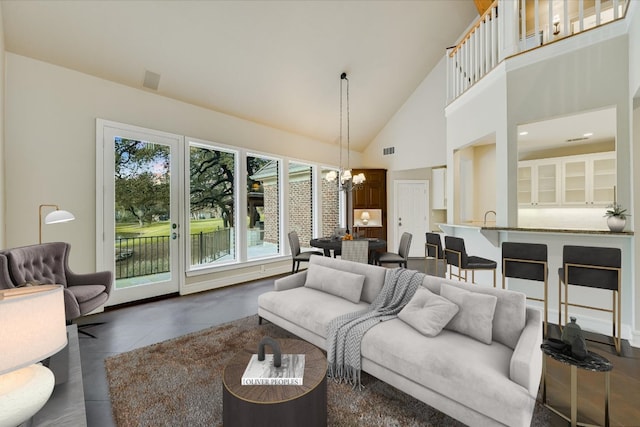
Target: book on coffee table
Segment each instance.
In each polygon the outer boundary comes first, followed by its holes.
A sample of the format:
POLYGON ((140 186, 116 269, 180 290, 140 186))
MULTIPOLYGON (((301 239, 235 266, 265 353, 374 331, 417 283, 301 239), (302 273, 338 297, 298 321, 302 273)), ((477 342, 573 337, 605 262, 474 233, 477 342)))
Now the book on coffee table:
POLYGON ((253 354, 242 376, 241 385, 303 385, 303 381, 305 362, 305 354, 281 354, 281 367, 274 367, 274 354, 266 354, 264 361, 258 361, 258 354, 253 354))

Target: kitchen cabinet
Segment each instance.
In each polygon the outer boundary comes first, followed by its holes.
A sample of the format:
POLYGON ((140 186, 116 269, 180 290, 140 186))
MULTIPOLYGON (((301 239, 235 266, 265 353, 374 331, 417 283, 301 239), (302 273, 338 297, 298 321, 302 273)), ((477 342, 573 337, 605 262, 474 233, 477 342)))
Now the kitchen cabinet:
POLYGON ((616 183, 616 163, 615 152, 609 152, 579 156, 573 156, 562 160, 562 181, 563 185, 562 196, 562 204, 568 206, 595 206, 602 207, 611 204, 614 198, 614 187, 616 183))
POLYGON ((599 207, 607 206, 613 202, 614 187, 616 183, 616 157, 615 152, 608 152, 533 160, 518 162, 517 192, 518 203, 520 207, 578 206, 599 207))
POLYGON ((432 209, 444 210, 447 209, 446 188, 446 168, 438 168, 432 170, 432 203, 431 205, 432 209))
POLYGON ((554 206, 559 204, 560 185, 559 160, 555 159, 544 159, 519 162, 517 188, 518 204, 522 206, 554 206))
POLYGON ((352 176, 363 172, 366 178, 363 185, 352 192, 352 201, 351 214, 357 209, 360 210, 380 210, 381 216, 380 226, 368 227, 362 227, 358 229, 359 233, 368 238, 387 239, 387 213, 386 182, 386 169, 353 169, 352 176))

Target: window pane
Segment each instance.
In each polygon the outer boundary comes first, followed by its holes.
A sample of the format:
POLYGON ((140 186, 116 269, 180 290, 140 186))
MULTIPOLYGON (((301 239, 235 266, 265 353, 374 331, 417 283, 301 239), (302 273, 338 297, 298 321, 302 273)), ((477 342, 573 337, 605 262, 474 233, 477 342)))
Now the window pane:
POLYGON ((340 200, 338 188, 338 179, 334 179, 333 181, 329 181, 325 178, 328 172, 333 171, 338 175, 339 171, 335 169, 323 169, 321 173, 321 194, 322 216, 322 225, 321 236, 331 236, 336 228, 340 226, 340 200))
POLYGON ((165 145, 149 142, 116 137, 114 141, 115 155, 115 230, 116 288, 123 288, 166 280, 171 277, 169 256, 170 216, 170 148, 165 145))
POLYGON ((289 210, 288 231, 296 231, 299 237, 301 248, 310 248, 309 242, 313 236, 313 208, 312 185, 312 166, 291 162, 289 164, 289 210))
POLYGON ((200 146, 191 145, 190 150, 190 222, 189 226, 191 258, 191 266, 198 266, 209 264, 225 263, 236 260, 235 229, 235 210, 234 183, 236 159, 236 153, 200 146))
POLYGON ((277 160, 248 155, 247 160, 247 258, 252 259, 275 255, 279 254, 279 164, 277 160))

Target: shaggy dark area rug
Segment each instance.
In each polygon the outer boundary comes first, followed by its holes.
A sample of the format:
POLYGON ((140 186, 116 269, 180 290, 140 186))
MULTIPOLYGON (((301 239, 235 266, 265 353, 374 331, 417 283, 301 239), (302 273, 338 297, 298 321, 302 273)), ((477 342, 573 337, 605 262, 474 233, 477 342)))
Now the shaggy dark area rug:
MULTIPOLYGON (((259 342, 265 336, 276 338, 288 338, 293 336, 279 327, 269 323, 258 326, 257 315, 107 358, 105 362, 113 415, 116 424, 121 427, 140 426, 222 426, 222 390, 221 377, 223 368, 233 355, 247 345, 259 342)), ((463 426, 459 422, 373 377, 363 373, 364 391, 354 391, 350 385, 328 381, 328 426, 463 426)), ((549 425, 549 412, 537 404, 532 425, 537 426, 549 425)))

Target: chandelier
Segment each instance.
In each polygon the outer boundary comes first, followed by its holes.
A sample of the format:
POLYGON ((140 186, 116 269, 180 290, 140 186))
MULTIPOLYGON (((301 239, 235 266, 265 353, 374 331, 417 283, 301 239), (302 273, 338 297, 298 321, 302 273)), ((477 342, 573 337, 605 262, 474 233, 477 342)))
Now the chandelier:
POLYGON ((325 177, 327 181, 332 182, 339 178, 338 186, 338 190, 343 191, 352 191, 360 187, 366 179, 364 173, 360 173, 352 177, 352 172, 350 168, 350 129, 349 90, 349 81, 345 72, 343 72, 340 77, 340 131, 339 135, 340 157, 340 167, 339 171, 332 170, 327 173, 325 177), (346 82, 346 130, 347 152, 347 157, 346 168, 343 169, 342 158, 343 128, 344 130, 343 121, 344 116, 343 109, 343 102, 344 98, 343 93, 343 82, 346 82))

